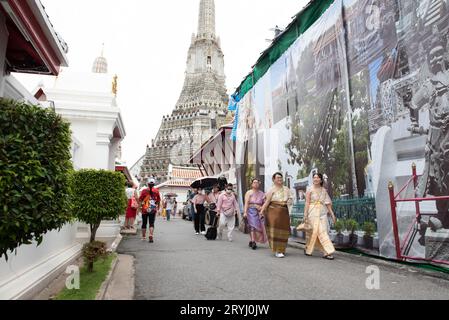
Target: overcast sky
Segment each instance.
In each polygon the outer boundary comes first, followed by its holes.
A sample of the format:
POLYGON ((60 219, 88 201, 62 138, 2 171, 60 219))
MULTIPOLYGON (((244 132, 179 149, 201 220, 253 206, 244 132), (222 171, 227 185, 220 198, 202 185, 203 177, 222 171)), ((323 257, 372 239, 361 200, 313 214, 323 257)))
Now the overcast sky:
MULTIPOLYGON (((196 33, 200 0, 68 0, 41 0, 55 29, 69 45, 69 70, 75 72, 90 72, 94 59, 101 54, 102 43, 105 44, 104 54, 109 64, 109 73, 119 75, 118 91, 118 102, 121 109, 127 135, 122 144, 123 158, 130 168, 144 153, 146 146, 156 136, 162 117, 171 113, 179 97, 183 84, 187 55, 192 33, 196 33)), ((282 29, 291 22, 291 18, 307 4, 310 0, 215 0, 216 8, 216 33, 221 39, 222 49, 225 56, 225 70, 228 93, 231 94, 249 72, 261 53, 270 44, 265 40, 273 37, 273 32, 269 30, 278 24, 282 29)), ((50 87, 53 82, 52 77, 41 77, 25 75, 18 75, 19 80, 30 90, 34 89, 41 79, 50 87)))

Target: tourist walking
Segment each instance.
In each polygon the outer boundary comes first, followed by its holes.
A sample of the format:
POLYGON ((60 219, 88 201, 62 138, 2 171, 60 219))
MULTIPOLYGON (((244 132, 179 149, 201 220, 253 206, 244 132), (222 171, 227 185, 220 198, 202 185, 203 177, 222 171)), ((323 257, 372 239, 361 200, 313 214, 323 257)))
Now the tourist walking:
POLYGON ((173 213, 175 217, 178 211, 178 206, 176 198, 174 198, 174 206, 173 213))
POLYGON ((189 190, 188 197, 188 204, 190 208, 189 213, 189 217, 190 221, 194 221, 195 217, 195 206, 193 203, 193 199, 198 193, 198 189, 194 188, 191 190, 189 190))
POLYGON ((194 210, 194 222, 195 232, 198 236, 201 233, 203 235, 207 234, 206 233, 205 224, 205 210, 204 203, 206 202, 207 198, 202 188, 198 188, 198 193, 193 197, 192 202, 194 210))
POLYGON ((168 196, 166 200, 165 207, 166 211, 167 221, 170 221, 171 215, 173 214, 175 205, 175 201, 173 197, 168 196))
POLYGON ((307 243, 304 252, 307 256, 311 256, 316 247, 324 253, 323 258, 334 260, 333 253, 336 252, 328 233, 328 215, 330 215, 334 223, 336 222, 336 218, 332 208, 332 203, 327 191, 323 186, 324 182, 323 175, 319 173, 315 173, 313 177, 313 186, 306 192, 306 200, 304 212, 305 222, 307 224, 311 227, 311 230, 307 232, 307 243))
POLYGON ((263 215, 261 211, 263 205, 265 201, 265 193, 260 190, 260 181, 257 179, 253 179, 251 185, 252 189, 247 192, 245 196, 244 213, 243 217, 248 225, 250 233, 250 238, 249 247, 256 251, 257 246, 256 242, 263 243, 267 243, 267 237, 265 227, 265 220, 263 215))
POLYGON ((156 184, 154 179, 150 178, 148 181, 148 188, 144 189, 139 197, 139 201, 142 205, 142 240, 146 240, 146 234, 147 224, 149 224, 149 242, 152 243, 154 242, 154 226, 155 222, 156 214, 159 209, 161 204, 161 200, 159 190, 153 186, 156 184))
POLYGON ((166 197, 164 197, 161 201, 161 208, 159 212, 157 213, 164 219, 162 220, 166 220, 166 197))
POLYGON ((125 192, 126 192, 127 200, 128 200, 125 219, 124 226, 125 229, 134 229, 134 223, 137 215, 138 205, 138 193, 136 187, 132 182, 128 182, 127 185, 128 186, 125 192))
POLYGON ((218 199, 220 195, 219 185, 215 184, 212 191, 208 196, 207 201, 208 205, 209 217, 209 224, 211 225, 216 224, 217 212, 217 207, 218 199))
POLYGON ((274 185, 266 195, 266 200, 261 210, 262 213, 266 213, 267 234, 270 247, 277 258, 282 258, 285 256, 286 249, 290 232, 290 225, 289 206, 292 206, 293 202, 293 198, 290 189, 283 185, 283 175, 280 173, 275 173, 272 178, 274 185))
POLYGON ((220 195, 218 199, 217 206, 217 214, 219 218, 219 225, 217 235, 220 240, 222 239, 222 233, 224 228, 227 227, 228 231, 228 241, 233 242, 232 233, 235 227, 236 219, 235 220, 236 214, 240 215, 240 211, 238 203, 235 195, 233 191, 233 185, 229 183, 226 187, 225 192, 220 195))

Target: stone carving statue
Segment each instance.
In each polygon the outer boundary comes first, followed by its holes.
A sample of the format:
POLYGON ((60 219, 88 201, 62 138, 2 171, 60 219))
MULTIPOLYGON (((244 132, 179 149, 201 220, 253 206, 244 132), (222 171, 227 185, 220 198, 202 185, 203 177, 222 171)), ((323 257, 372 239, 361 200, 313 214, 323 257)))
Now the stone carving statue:
MULTIPOLYGON (((412 125, 409 129, 413 134, 428 135, 425 151, 425 168, 416 192, 417 197, 424 197, 428 195, 439 196, 445 196, 449 195, 449 71, 446 66, 445 55, 445 49, 441 40, 437 27, 435 26, 433 32, 434 36, 428 52, 427 59, 429 70, 429 76, 423 80, 413 98, 410 106, 412 114, 412 125), (428 131, 419 126, 419 111, 424 106, 428 106, 430 125, 428 131)), ((438 213, 436 217, 430 217, 428 226, 434 231, 444 228, 449 230, 449 200, 440 200, 435 202, 438 213)))

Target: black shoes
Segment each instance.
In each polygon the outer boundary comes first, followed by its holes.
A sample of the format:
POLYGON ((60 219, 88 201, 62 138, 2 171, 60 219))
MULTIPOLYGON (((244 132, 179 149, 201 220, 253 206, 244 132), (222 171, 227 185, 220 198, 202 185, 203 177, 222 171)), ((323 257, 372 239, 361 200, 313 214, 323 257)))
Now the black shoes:
POLYGON ((254 250, 258 249, 257 248, 256 242, 254 242, 250 241, 249 243, 249 247, 253 249, 254 250))
POLYGON ((150 236, 149 239, 149 243, 153 243, 154 242, 153 237, 150 236))

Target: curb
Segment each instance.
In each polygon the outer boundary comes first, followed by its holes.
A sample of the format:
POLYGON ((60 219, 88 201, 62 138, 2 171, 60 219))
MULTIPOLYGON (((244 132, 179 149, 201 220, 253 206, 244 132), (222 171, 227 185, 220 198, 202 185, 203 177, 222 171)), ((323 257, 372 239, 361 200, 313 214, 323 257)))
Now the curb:
POLYGON ((118 250, 117 249, 123 238, 123 236, 119 233, 114 241, 111 245, 111 247, 106 251, 114 253, 118 250))
MULTIPOLYGON (((354 260, 355 257, 360 261, 362 261, 374 264, 381 265, 392 268, 410 272, 417 273, 424 276, 428 276, 437 279, 449 281, 449 275, 442 272, 427 270, 423 269, 410 265, 401 264, 400 262, 384 260, 379 258, 368 256, 357 255, 340 251, 337 250, 333 255, 336 257, 339 257, 354 260)), ((290 239, 288 243, 288 247, 302 250, 306 247, 304 244, 290 239)))
POLYGON ((96 296, 95 300, 104 300, 104 298, 110 283, 112 279, 112 275, 113 275, 117 266, 119 258, 119 256, 117 255, 112 263, 112 265, 107 277, 100 287, 99 291, 96 296))
MULTIPOLYGON (((106 279, 105 280, 102 284, 96 297, 95 300, 104 300, 105 295, 110 283, 111 282, 113 273, 114 273, 118 263, 118 258, 119 260, 118 253, 112 263, 111 268, 106 279)), ((119 245, 123 238, 121 234, 119 233, 114 241, 111 245, 111 246, 107 251, 111 253, 116 253, 118 245, 119 245)))

